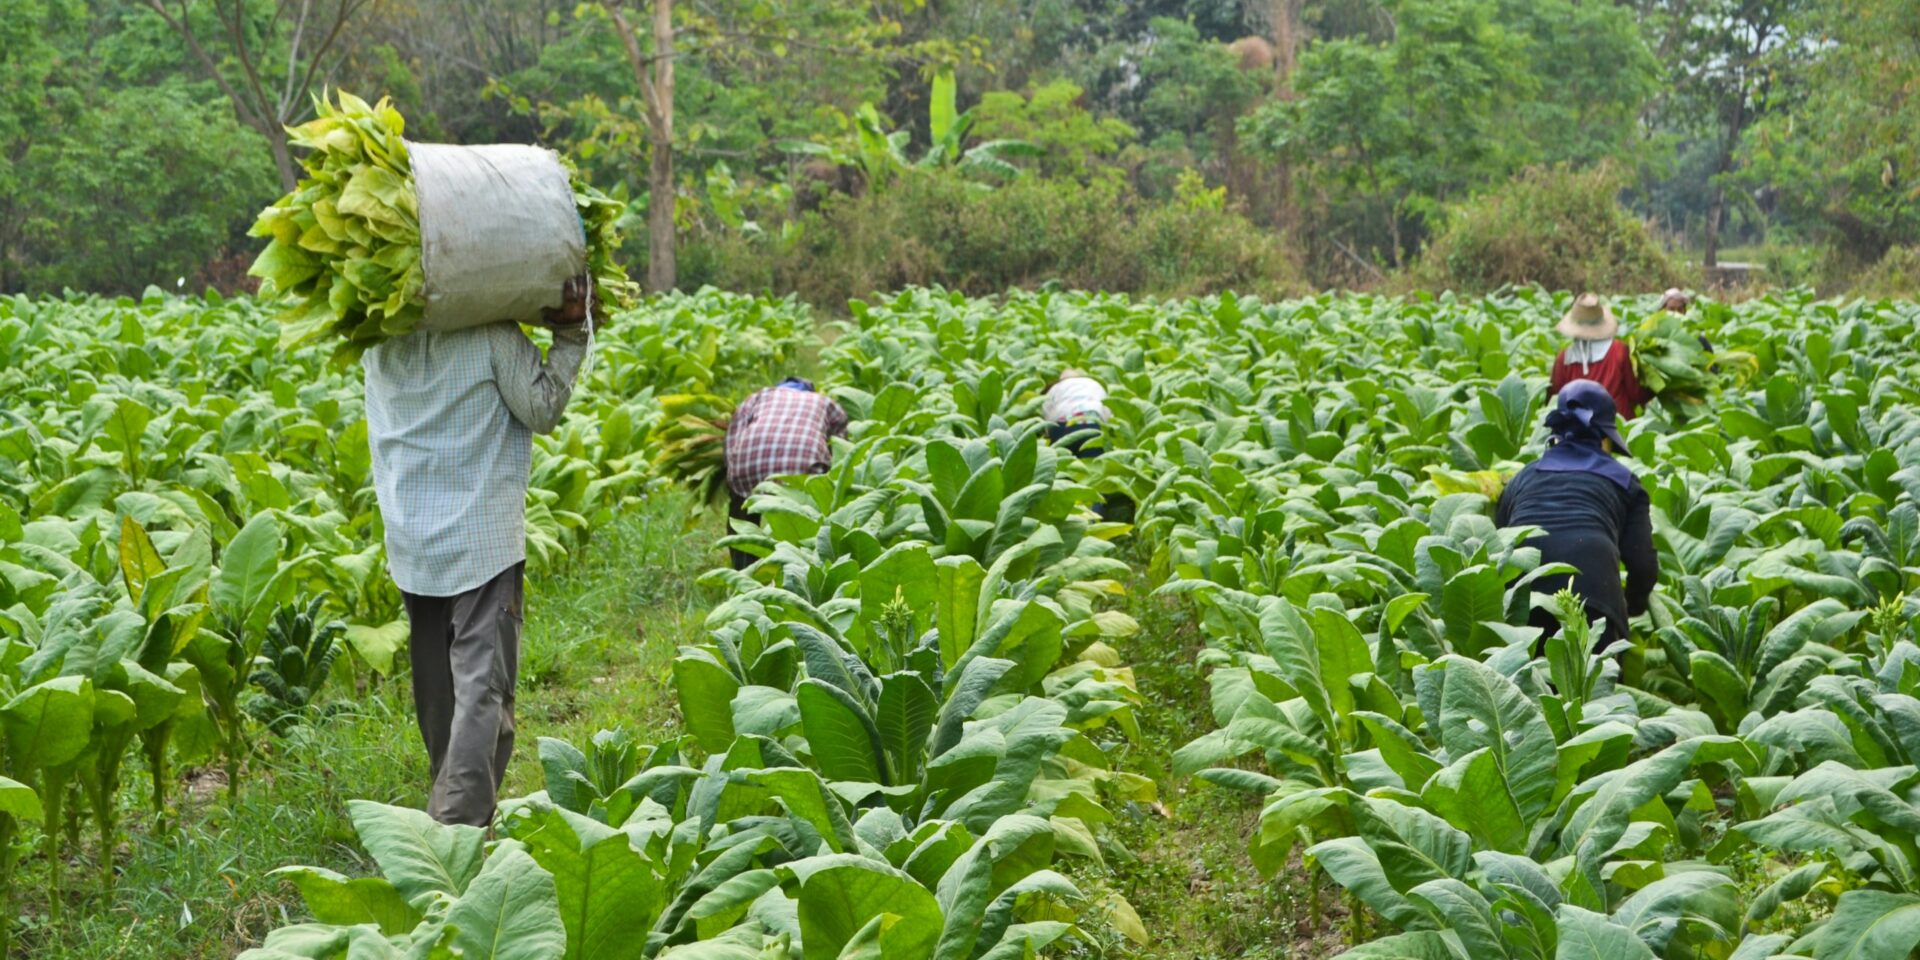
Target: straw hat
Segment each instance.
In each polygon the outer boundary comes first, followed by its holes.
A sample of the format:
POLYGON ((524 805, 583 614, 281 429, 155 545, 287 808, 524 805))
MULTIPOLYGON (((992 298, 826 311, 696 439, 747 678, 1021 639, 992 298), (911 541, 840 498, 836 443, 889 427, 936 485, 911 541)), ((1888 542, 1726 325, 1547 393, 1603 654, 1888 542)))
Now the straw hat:
POLYGON ((1613 338, 1618 331, 1619 324, 1611 309, 1594 293, 1585 293, 1580 296, 1556 326, 1557 332, 1570 338, 1586 340, 1603 340, 1613 338))

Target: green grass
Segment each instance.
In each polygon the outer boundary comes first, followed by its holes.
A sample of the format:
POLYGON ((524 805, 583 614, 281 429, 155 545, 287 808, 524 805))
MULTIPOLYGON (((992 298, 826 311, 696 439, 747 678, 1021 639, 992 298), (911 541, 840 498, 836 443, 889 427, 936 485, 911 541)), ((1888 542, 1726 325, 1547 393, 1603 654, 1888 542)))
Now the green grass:
MULTIPOLYGON (((189 770, 174 788, 179 826, 159 825, 147 811, 147 778, 131 773, 121 799, 126 818, 118 881, 110 895, 101 893, 96 842, 87 834, 65 867, 67 892, 57 921, 48 894, 50 867, 44 856, 31 856, 22 864, 15 898, 16 934, 13 956, 38 960, 166 960, 232 957, 275 927, 302 919, 303 910, 293 890, 267 872, 289 864, 313 864, 349 874, 370 874, 374 866, 357 850, 345 803, 355 798, 422 806, 428 785, 426 754, 419 741, 406 680, 369 684, 358 698, 339 687, 325 694, 340 710, 279 740, 261 733, 262 751, 249 763, 238 800, 230 803, 216 781, 189 770)), ((622 725, 644 737, 666 736, 677 724, 667 669, 678 645, 696 635, 710 603, 693 579, 719 559, 710 546, 719 531, 717 521, 695 531, 686 528, 687 498, 677 495, 656 496, 595 538, 585 559, 556 576, 530 578, 517 718, 520 739, 503 794, 513 796, 542 789, 535 738, 550 736, 582 742, 600 728, 622 725)))
POLYGON ((1316 906, 1306 873, 1296 864, 1272 880, 1261 878, 1245 851, 1259 823, 1260 799, 1195 779, 1172 776, 1172 752, 1215 725, 1209 706, 1209 682, 1195 660, 1204 643, 1185 598, 1153 598, 1144 580, 1130 584, 1130 609, 1143 631, 1121 650, 1132 664, 1144 703, 1140 718, 1142 741, 1117 757, 1119 767, 1151 777, 1159 785, 1160 809, 1131 809, 1123 813, 1113 832, 1126 851, 1108 858, 1114 875, 1106 880, 1128 899, 1154 940, 1145 946, 1123 945, 1122 954, 1149 960, 1272 960, 1331 956, 1343 941, 1336 925, 1347 913, 1331 887, 1316 906))

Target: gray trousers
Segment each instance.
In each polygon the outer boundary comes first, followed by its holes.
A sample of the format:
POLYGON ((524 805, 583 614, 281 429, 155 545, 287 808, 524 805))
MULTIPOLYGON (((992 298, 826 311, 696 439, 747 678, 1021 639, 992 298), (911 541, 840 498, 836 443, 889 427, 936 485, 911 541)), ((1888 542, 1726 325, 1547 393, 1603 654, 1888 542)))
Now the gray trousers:
POLYGON ((517 563, 477 588, 452 597, 428 597, 402 593, 411 629, 410 652, 413 691, 419 727, 430 757, 433 782, 427 812, 439 823, 489 826, 495 813, 497 793, 511 758, 515 736, 513 713, 523 615, 523 563, 517 563))

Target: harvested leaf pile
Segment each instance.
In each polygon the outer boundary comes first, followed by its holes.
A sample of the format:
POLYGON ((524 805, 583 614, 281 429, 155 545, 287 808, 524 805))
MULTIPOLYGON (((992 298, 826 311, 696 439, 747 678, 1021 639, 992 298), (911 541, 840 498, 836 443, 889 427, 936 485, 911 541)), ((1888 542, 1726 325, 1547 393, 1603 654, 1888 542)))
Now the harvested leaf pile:
MULTIPOLYGON (((316 101, 317 118, 290 131, 292 144, 310 151, 301 161, 306 175, 294 190, 261 212, 250 233, 270 239, 249 272, 263 280, 263 296, 286 295, 282 342, 286 347, 330 335, 341 339, 335 357, 350 360, 386 338, 412 332, 423 319, 425 275, 422 268, 419 211, 403 117, 386 98, 373 105, 342 90, 331 100, 316 101)), ((617 223, 623 204, 592 187, 569 163, 570 182, 587 238, 588 272, 594 277, 596 302, 616 310, 631 305, 633 286, 615 257, 621 241, 617 223)))

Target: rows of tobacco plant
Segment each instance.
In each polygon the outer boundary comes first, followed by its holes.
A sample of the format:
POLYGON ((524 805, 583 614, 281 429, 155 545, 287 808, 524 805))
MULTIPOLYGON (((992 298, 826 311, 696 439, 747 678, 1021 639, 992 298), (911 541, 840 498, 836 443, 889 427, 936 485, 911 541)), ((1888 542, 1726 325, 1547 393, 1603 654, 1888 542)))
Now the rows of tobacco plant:
POLYGON ((918 290, 864 305, 824 356, 828 386, 856 421, 831 470, 759 494, 760 523, 731 542, 763 558, 747 572, 717 571, 708 642, 682 650, 672 670, 685 733, 651 745, 612 730, 581 746, 543 741, 547 790, 503 804, 499 841, 402 810, 361 803, 353 817, 383 876, 351 880, 304 867, 291 870, 317 922, 280 929, 251 958, 431 955, 543 957, 1018 957, 1139 930, 1123 900, 1091 886, 1115 846, 1104 825, 1154 787, 1109 762, 1142 719, 1124 654, 1136 624, 1106 606, 1132 575, 1113 545, 1130 534, 1147 580, 1202 621, 1219 727, 1179 753, 1180 766, 1266 800, 1250 855, 1268 872, 1299 860, 1351 894, 1357 957, 1905 957, 1914 943, 1914 718, 1913 571, 1912 306, 1769 301, 1707 309, 1695 321, 1716 343, 1753 352, 1762 372, 1682 423, 1658 409, 1629 428, 1636 466, 1652 491, 1665 575, 1641 644, 1620 663, 1588 654, 1578 618, 1536 659, 1527 586, 1544 571, 1522 532, 1494 530, 1484 494, 1452 492, 1459 471, 1508 470, 1535 451, 1555 300, 1528 292, 1465 303, 1331 297, 1268 306, 1229 298, 1167 304, 1055 293, 979 301, 918 290), (1037 438, 1040 388, 1066 365, 1089 370, 1114 388, 1105 456, 1065 459, 1037 438), (1115 496, 1137 504, 1132 527, 1104 520, 1090 508, 1115 496))
MULTIPOLYGON (((53 884, 46 899, 57 921, 85 820, 98 830, 92 852, 101 884, 112 885, 123 811, 149 806, 152 828, 170 823, 168 791, 185 766, 217 759, 231 792, 243 788, 247 759, 267 737, 311 716, 330 674, 389 673, 405 636, 398 596, 386 576, 357 371, 331 366, 317 349, 281 350, 268 310, 249 300, 182 300, 152 292, 142 300, 0 298, 0 715, 6 742, 0 761, 0 918, 19 855, 45 858, 53 884)), ((528 513, 532 568, 550 570, 654 482, 644 438, 655 413, 654 395, 766 375, 788 363, 813 329, 803 307, 707 293, 658 301, 601 329, 593 368, 565 425, 537 443, 528 513)))
POLYGON ((1118 894, 1068 879, 1066 871, 1099 878, 1118 806, 1152 801, 1153 783, 1114 768, 1108 757, 1120 740, 1136 734, 1137 691, 1115 645, 1138 630, 1132 618, 1106 607, 1125 592, 1110 540, 1126 530, 1088 512, 1097 495, 1040 436, 1039 423, 964 413, 979 408, 975 389, 959 383, 893 381, 871 396, 844 382, 836 389, 857 423, 830 471, 763 492, 752 504, 764 522, 728 542, 763 558, 748 571, 709 574, 724 599, 710 612, 706 642, 682 649, 671 668, 684 734, 653 744, 612 729, 581 745, 541 740, 546 790, 502 803, 496 842, 474 828, 439 826, 417 812, 361 802, 351 811, 362 843, 382 875, 352 880, 309 867, 289 870, 316 921, 275 930, 247 959, 421 956, 443 945, 469 958, 874 957, 1017 960, 1058 944, 1110 934, 1146 938, 1136 915, 1118 894))
POLYGON ((1038 385, 1066 365, 1088 370, 1113 387, 1110 452, 1075 474, 1088 486, 1138 500, 1138 537, 1161 593, 1189 599, 1205 630, 1216 728, 1179 751, 1175 766, 1264 801, 1250 856, 1270 874, 1296 859, 1344 889, 1356 907, 1351 956, 1381 958, 1907 958, 1920 941, 1920 655, 1914 632, 1920 571, 1919 309, 1911 304, 1827 304, 1794 297, 1707 308, 1691 320, 1717 347, 1752 352, 1760 375, 1729 387, 1688 420, 1659 407, 1627 428, 1633 467, 1651 493, 1663 577, 1634 649, 1617 658, 1590 654, 1578 604, 1556 604, 1568 628, 1536 658, 1529 583, 1548 570, 1521 530, 1496 530, 1488 497, 1447 482, 1462 471, 1511 470, 1536 451, 1553 322, 1565 303, 1526 291, 1476 302, 1398 302, 1346 296, 1266 306, 1229 298, 1161 305, 1049 293, 988 305, 921 291, 856 309, 855 328, 835 346, 848 391, 885 409, 901 375, 919 390, 941 382, 953 405, 934 419, 966 432, 1032 416, 1038 385))

